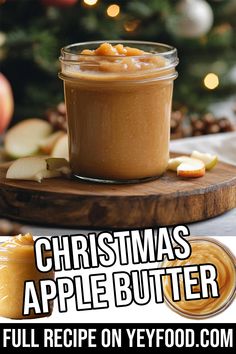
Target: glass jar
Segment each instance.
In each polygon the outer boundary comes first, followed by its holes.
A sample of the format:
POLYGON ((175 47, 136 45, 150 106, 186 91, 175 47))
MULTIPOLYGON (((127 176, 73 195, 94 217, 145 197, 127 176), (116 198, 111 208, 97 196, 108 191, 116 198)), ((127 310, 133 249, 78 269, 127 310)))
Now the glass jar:
MULTIPOLYGON (((171 296, 171 285, 168 276, 164 277, 163 287, 166 304, 178 314, 191 319, 203 319, 211 317, 221 313, 230 305, 235 298, 236 294, 236 258, 225 245, 211 237, 188 237, 187 239, 190 244, 192 249, 190 257, 185 260, 176 260, 172 261, 164 260, 161 266, 164 267, 177 267, 187 265, 213 264, 217 270, 217 279, 220 297, 216 298, 212 298, 192 300, 184 300, 183 281, 180 282, 181 301, 173 301, 171 296)), ((199 285, 193 287, 199 291, 200 289, 199 285)))
POLYGON ((14 243, 13 238, 9 238, 9 243, 7 247, 5 242, 0 242, 0 317, 5 317, 13 319, 24 319, 41 317, 50 316, 53 308, 53 302, 50 303, 50 312, 47 314, 36 314, 33 312, 26 316, 23 315, 24 286, 25 281, 31 280, 35 282, 38 297, 40 300, 39 281, 45 279, 54 279, 54 273, 53 271, 45 273, 39 272, 35 264, 34 244, 24 244, 24 241, 18 244, 14 243))
POLYGON ((113 47, 120 44, 126 47, 137 48, 145 52, 140 55, 96 55, 80 54, 83 50, 88 49, 84 53, 95 50, 104 42, 98 41, 69 45, 61 50, 61 71, 59 76, 64 82, 64 90, 68 121, 69 147, 70 162, 73 174, 79 178, 92 181, 117 183, 136 182, 157 178, 165 172, 169 157, 170 119, 172 100, 173 82, 177 75, 175 68, 178 63, 177 52, 175 48, 164 44, 135 41, 108 41, 113 47))

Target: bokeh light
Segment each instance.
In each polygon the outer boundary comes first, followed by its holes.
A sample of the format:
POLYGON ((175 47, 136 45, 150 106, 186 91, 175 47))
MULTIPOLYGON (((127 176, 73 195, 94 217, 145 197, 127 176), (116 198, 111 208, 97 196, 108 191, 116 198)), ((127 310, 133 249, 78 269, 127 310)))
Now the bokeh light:
POLYGON ((115 17, 119 15, 120 11, 120 6, 116 4, 111 4, 113 5, 108 6, 107 11, 107 15, 110 17, 115 17))
POLYGON ((124 24, 124 28, 126 32, 134 32, 138 27, 140 23, 140 21, 138 20, 131 20, 133 21, 129 21, 124 24))
POLYGON ((95 5, 98 1, 99 0, 83 0, 83 1, 86 5, 91 6, 95 5))
POLYGON ((205 87, 211 90, 216 89, 214 88, 218 87, 219 83, 219 78, 216 74, 212 73, 208 73, 205 77, 204 79, 204 83, 205 87))

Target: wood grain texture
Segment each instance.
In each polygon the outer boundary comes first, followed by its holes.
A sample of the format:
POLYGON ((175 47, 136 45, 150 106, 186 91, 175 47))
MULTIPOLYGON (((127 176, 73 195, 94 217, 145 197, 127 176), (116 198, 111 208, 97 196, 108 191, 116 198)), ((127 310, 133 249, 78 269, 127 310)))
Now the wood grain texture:
POLYGON ((203 220, 216 216, 236 207, 236 167, 220 162, 215 169, 206 173, 205 177, 194 179, 181 179, 173 172, 168 172, 162 177, 154 181, 139 184, 121 185, 111 185, 84 183, 77 180, 55 179, 44 180, 41 184, 33 181, 5 180, 7 164, 0 166, 0 215, 24 222, 61 227, 92 228, 137 228, 161 225, 173 225, 203 220))

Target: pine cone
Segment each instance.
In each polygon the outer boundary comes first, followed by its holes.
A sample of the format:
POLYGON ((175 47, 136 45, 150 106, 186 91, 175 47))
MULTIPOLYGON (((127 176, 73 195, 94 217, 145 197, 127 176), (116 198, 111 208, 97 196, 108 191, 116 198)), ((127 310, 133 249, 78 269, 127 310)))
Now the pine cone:
POLYGON ((60 102, 55 108, 48 109, 46 112, 46 117, 49 122, 53 127, 55 131, 60 130, 68 131, 67 130, 67 122, 66 107, 64 102, 60 102))
POLYGON ((180 110, 176 110, 171 112, 171 138, 172 140, 184 137, 185 135, 184 129, 183 126, 183 121, 185 117, 184 113, 180 110))
POLYGON ((230 132, 235 130, 235 127, 230 120, 225 117, 221 117, 219 120, 220 131, 221 130, 223 132, 230 132))
POLYGON ((196 115, 198 116, 192 116, 191 118, 192 136, 196 136, 226 132, 234 131, 235 129, 234 125, 231 122, 228 118, 224 117, 220 118, 216 118, 212 113, 207 113, 202 116, 196 115))

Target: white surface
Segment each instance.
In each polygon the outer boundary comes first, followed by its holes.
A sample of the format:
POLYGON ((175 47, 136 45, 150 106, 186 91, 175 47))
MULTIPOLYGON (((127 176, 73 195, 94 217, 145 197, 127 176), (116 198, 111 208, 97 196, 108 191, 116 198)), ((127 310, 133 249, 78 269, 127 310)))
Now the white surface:
POLYGON ((216 154, 217 154, 220 160, 236 165, 236 131, 231 133, 225 133, 208 135, 204 136, 187 138, 171 141, 171 146, 170 144, 171 151, 174 151, 186 153, 190 153, 194 150, 216 154))
MULTIPOLYGON (((55 302, 54 311, 52 316, 46 319, 47 323, 89 323, 131 323, 129 322, 138 323, 194 323, 196 320, 187 319, 175 313, 164 303, 160 304, 155 304, 153 300, 148 305, 140 306, 134 304, 130 306, 122 308, 116 308, 111 300, 111 305, 108 309, 100 310, 76 311, 73 303, 70 303, 69 310, 67 313, 59 313, 55 302)), ((141 269, 154 268, 158 266, 158 263, 153 263, 149 266, 148 264, 139 266, 115 266, 108 268, 104 268, 100 267, 96 270, 85 270, 77 272, 68 271, 66 272, 57 272, 57 276, 67 276, 88 274, 101 273, 106 273, 108 280, 111 276, 111 273, 117 271, 127 271, 141 269)), ((233 302, 223 313, 211 318, 197 321, 199 323, 235 323, 236 303, 235 298, 233 302)), ((213 237, 220 241, 230 248, 231 251, 236 255, 236 237, 213 237)), ((26 320, 16 321, 0 318, 1 323, 11 323, 15 322, 22 323, 30 323, 26 320)), ((45 318, 29 321, 32 323, 41 323, 45 322, 45 318)), ((111 283, 109 283, 107 289, 108 289, 108 293, 112 291, 111 283)), ((112 299, 113 295, 108 297, 112 299)))

